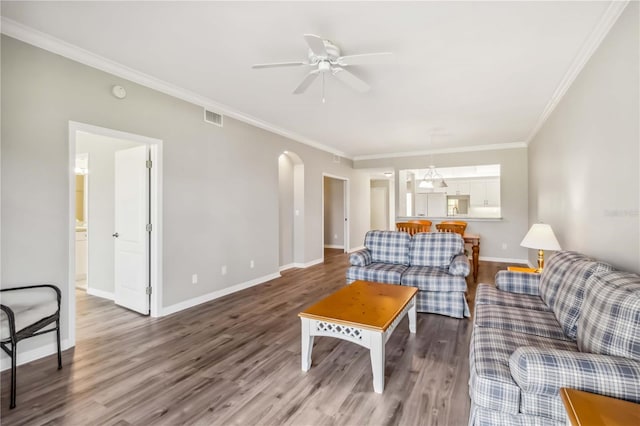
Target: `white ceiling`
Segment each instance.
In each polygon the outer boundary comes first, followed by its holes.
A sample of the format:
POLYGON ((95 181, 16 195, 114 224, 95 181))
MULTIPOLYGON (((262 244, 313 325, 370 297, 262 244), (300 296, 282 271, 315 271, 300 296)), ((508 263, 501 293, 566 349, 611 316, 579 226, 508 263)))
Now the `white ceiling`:
POLYGON ((544 117, 549 105, 557 101, 556 91, 561 85, 606 17, 611 2, 181 2, 2 2, 2 16, 6 18, 215 102, 225 109, 249 116, 271 128, 352 158, 429 150, 476 148, 480 146, 526 142, 544 117), (344 55, 383 51, 394 52, 394 64, 351 67, 351 71, 371 85, 371 91, 362 95, 332 78, 326 88, 326 105, 321 102, 319 79, 302 95, 291 94, 308 70, 304 67, 253 70, 252 63, 306 60, 307 49, 302 34, 313 33, 336 42, 344 55), (438 135, 430 142, 434 129, 438 135))

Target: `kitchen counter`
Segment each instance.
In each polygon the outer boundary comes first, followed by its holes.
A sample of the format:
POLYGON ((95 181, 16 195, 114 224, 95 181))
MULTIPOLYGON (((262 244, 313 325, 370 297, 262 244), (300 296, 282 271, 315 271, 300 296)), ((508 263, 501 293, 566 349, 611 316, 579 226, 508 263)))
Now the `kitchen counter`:
POLYGON ((437 221, 458 220, 463 220, 469 222, 492 222, 501 221, 504 219, 501 217, 478 217, 462 215, 454 215, 456 216, 434 217, 421 216, 403 217, 397 217, 395 222, 405 222, 409 220, 429 220, 433 222, 437 221))

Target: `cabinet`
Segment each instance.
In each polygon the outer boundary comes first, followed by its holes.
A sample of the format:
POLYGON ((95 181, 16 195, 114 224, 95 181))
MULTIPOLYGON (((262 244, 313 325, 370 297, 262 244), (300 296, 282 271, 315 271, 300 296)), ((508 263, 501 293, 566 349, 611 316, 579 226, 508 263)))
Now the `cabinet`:
POLYGON ((85 280, 87 277, 87 248, 88 250, 87 241, 87 231, 76 231, 76 236, 75 240, 76 246, 75 250, 76 270, 76 280, 85 280))
POLYGON ((449 180, 447 182, 448 186, 446 189, 446 194, 451 196, 458 195, 470 195, 470 181, 457 181, 449 180))
POLYGON ((500 183, 499 179, 489 179, 487 180, 478 180, 470 182, 469 190, 470 188, 470 205, 476 207, 500 207, 500 183))
POLYGON ((446 217, 446 197, 445 193, 428 193, 430 194, 417 193, 415 199, 415 216, 436 217, 446 217))

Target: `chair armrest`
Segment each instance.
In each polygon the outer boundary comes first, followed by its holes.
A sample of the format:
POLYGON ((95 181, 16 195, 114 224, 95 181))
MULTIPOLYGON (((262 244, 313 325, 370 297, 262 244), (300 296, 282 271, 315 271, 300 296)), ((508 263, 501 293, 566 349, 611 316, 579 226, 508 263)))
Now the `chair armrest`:
POLYGON ((455 256, 454 256, 449 267, 448 271, 450 275, 457 276, 461 276, 465 277, 469 275, 470 271, 470 266, 468 258, 465 254, 460 254, 455 256))
POLYGON ((510 356, 509 365, 512 377, 521 389, 525 392, 557 396, 561 387, 566 387, 623 399, 640 403, 640 361, 621 357, 534 347, 520 347, 510 356))
POLYGON ((534 295, 539 295, 539 288, 540 274, 534 273, 503 271, 499 271, 496 275, 495 279, 496 287, 500 290, 515 293, 534 295))
POLYGON ((352 253, 349 258, 351 266, 366 266, 372 263, 372 259, 370 251, 367 249, 363 249, 352 253))

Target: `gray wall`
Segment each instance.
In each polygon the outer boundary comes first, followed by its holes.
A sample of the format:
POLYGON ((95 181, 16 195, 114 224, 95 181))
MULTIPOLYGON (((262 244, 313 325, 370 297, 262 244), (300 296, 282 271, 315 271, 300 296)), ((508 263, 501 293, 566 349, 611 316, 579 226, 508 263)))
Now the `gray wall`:
MULTIPOLYGON (((501 164, 501 204, 502 220, 469 220, 467 232, 481 235, 480 258, 501 259, 508 261, 527 260, 527 250, 519 246, 522 239, 528 230, 527 165, 527 148, 522 148, 443 154, 433 154, 433 163, 439 167, 447 167, 489 164, 501 164), (507 247, 503 249, 503 242, 507 247)), ((362 160, 354 162, 354 167, 361 169, 373 168, 378 169, 384 168, 395 169, 397 175, 398 170, 405 169, 420 168, 432 163, 430 156, 416 156, 369 160, 362 160)), ((395 183, 396 205, 397 209, 398 180, 397 178, 395 183)))
POLYGON ((114 244, 112 235, 115 230, 114 196, 115 192, 115 152, 140 145, 133 142, 79 132, 76 141, 76 153, 89 153, 88 196, 88 234, 89 238, 88 247, 88 287, 110 293, 115 292, 114 281, 114 244))
MULTIPOLYGON (((298 224, 303 224, 301 260, 308 263, 322 259, 322 173, 349 177, 352 196, 350 230, 354 242, 362 241, 369 221, 368 180, 366 175, 352 169, 352 161, 333 162, 333 155, 227 117, 222 128, 204 122, 202 108, 53 54, 3 35, 1 53, 2 152, 1 165, 1 226, 2 286, 40 282, 57 282, 63 289, 63 338, 67 338, 69 282, 68 271, 69 205, 68 124, 70 120, 161 139, 163 143, 163 306, 168 306, 235 285, 277 273, 279 264, 279 204, 278 157, 285 150, 296 151, 304 164, 304 199, 298 224), (123 100, 116 99, 110 92, 114 84, 125 86, 129 95, 123 100), (192 273, 200 275, 198 285, 191 284, 192 273), (221 276, 221 265, 228 267, 227 275, 221 276), (255 260, 255 268, 249 269, 249 260, 255 260)), ((50 335, 23 344, 23 350, 53 341, 50 335)))
POLYGON ((330 246, 336 248, 344 248, 344 181, 328 177, 324 177, 324 243, 325 247, 330 246))
POLYGON ((640 56, 639 4, 631 2, 529 146, 529 218, 531 223, 542 221, 550 224, 563 248, 579 251, 630 271, 640 272, 640 204, 639 200, 640 186, 639 164, 640 160, 639 100, 640 56))

